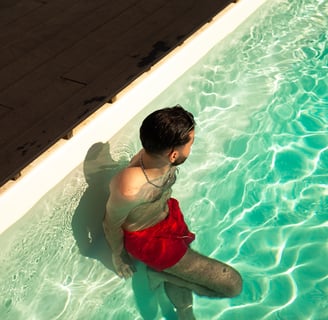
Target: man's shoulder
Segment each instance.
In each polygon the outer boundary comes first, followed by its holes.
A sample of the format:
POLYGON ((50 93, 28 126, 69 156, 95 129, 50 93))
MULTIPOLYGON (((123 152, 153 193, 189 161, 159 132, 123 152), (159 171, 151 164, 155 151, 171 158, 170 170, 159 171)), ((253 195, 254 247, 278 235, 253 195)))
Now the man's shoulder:
POLYGON ((140 167, 141 166, 129 166, 121 170, 119 175, 121 179, 123 179, 128 178, 129 180, 138 179, 142 176, 142 171, 140 167))
POLYGON ((133 167, 127 167, 120 171, 114 178, 111 183, 114 187, 120 190, 121 194, 127 194, 125 193, 132 194, 136 193, 139 191, 141 187, 144 183, 144 179, 141 168, 139 167, 135 167, 131 166, 133 167))

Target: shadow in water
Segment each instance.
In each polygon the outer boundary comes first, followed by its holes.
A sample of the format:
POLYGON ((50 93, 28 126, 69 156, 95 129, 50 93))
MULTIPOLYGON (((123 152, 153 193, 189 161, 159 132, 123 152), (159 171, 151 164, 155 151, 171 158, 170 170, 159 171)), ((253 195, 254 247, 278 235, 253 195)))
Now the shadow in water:
POLYGON ((88 257, 97 259, 103 263, 107 268, 113 270, 110 250, 104 237, 102 226, 102 221, 104 216, 106 203, 109 195, 109 183, 111 179, 126 163, 114 161, 111 157, 110 152, 110 147, 108 143, 95 143, 88 151, 83 164, 83 172, 88 186, 81 198, 78 206, 72 218, 72 230, 78 247, 81 254, 88 257))
MULTIPOLYGON (((109 184, 112 177, 128 164, 126 160, 116 161, 112 159, 110 152, 110 147, 109 143, 95 143, 88 151, 83 164, 84 175, 88 186, 81 198, 78 206, 72 218, 72 228, 75 239, 80 252, 84 256, 98 260, 107 268, 114 272, 111 256, 111 252, 104 235, 102 224, 107 200, 109 196, 109 184)), ((132 288, 134 292, 136 302, 142 318, 146 320, 155 319, 158 309, 161 308, 161 313, 168 319, 176 319, 175 313, 162 288, 152 291, 149 286, 147 277, 146 266, 140 262, 136 262, 137 271, 132 278, 132 288)))

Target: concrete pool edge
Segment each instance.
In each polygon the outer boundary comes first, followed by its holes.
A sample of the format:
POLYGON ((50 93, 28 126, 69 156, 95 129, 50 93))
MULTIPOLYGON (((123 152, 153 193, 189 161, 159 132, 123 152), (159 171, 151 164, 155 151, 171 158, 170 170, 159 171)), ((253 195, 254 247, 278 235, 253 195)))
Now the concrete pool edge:
POLYGON ((82 162, 90 146, 97 142, 106 142, 122 127, 164 90, 202 57, 212 48, 235 29, 257 9, 267 1, 265 0, 241 0, 229 6, 196 32, 179 47, 173 51, 130 85, 118 94, 114 102, 110 104, 106 104, 75 129, 73 137, 69 140, 61 140, 22 171, 22 177, 16 182, 9 182, 0 188, 0 234, 13 224, 21 217, 46 193, 82 162), (170 69, 170 77, 166 75, 170 69))

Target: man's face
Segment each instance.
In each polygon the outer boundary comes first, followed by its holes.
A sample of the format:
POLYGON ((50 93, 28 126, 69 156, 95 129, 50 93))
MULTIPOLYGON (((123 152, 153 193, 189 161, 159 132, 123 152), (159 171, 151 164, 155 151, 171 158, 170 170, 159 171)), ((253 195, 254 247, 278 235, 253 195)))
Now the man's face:
POLYGON ((190 139, 188 143, 182 146, 178 147, 175 148, 178 153, 178 155, 174 162, 172 164, 173 166, 177 166, 185 162, 185 161, 188 157, 191 151, 191 150, 194 140, 195 133, 193 129, 189 134, 190 139))

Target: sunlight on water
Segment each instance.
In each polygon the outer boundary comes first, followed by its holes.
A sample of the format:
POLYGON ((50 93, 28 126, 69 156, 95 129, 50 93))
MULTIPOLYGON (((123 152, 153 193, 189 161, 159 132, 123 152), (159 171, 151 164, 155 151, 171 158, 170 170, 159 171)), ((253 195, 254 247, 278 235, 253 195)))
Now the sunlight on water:
POLYGON ((244 290, 238 298, 218 300, 195 297, 195 313, 198 319, 238 320, 243 319, 321 320, 328 319, 328 271, 327 267, 328 245, 328 36, 327 28, 328 1, 306 0, 282 0, 269 2, 231 36, 222 42, 147 108, 107 144, 99 144, 92 147, 83 164, 41 201, 20 221, 1 236, 0 270, 1 274, 0 287, 1 292, 0 311, 1 319, 162 319, 175 319, 173 310, 162 291, 154 293, 150 291, 144 273, 132 280, 124 281, 116 277, 113 271, 107 246, 99 230, 105 203, 108 192, 106 186, 112 175, 141 147, 136 138, 140 122, 146 114, 158 107, 170 106, 179 103, 194 113, 197 123, 196 139, 191 156, 181 168, 173 193, 179 200, 190 228, 198 235, 192 247, 203 253, 231 264, 240 271, 244 279, 244 290))

